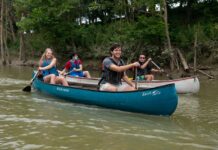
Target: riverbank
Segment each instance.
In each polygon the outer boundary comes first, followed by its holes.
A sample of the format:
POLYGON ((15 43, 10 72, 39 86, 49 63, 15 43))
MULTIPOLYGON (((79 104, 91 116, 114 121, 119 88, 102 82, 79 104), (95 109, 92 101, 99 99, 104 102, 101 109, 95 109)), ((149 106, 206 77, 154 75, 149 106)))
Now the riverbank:
MULTIPOLYGON (((189 69, 191 70, 188 72, 183 71, 183 70, 181 67, 180 70, 174 69, 176 70, 172 71, 167 67, 164 67, 165 72, 161 74, 156 74, 156 76, 161 78, 165 76, 170 79, 171 78, 179 78, 183 77, 190 76, 194 75, 193 69, 189 69)), ((92 72, 92 71, 101 73, 101 62, 97 60, 86 60, 83 65, 84 70, 88 70, 92 72)), ((38 67, 38 59, 36 60, 21 61, 16 59, 12 59, 14 60, 10 62, 10 65, 7 61, 7 65, 12 66, 22 66, 36 68, 38 67)), ((218 78, 218 64, 214 64, 209 66, 203 65, 199 65, 198 68, 199 69, 207 74, 216 77, 214 78, 218 78)), ((61 61, 63 62, 58 62, 58 69, 63 69, 64 67, 65 62, 61 61)), ((201 76, 203 78, 209 78, 209 77, 201 72, 197 71, 197 75, 201 76)), ((0 63, 0 66, 2 66, 2 63, 0 63)), ((2 62, 1 60, 0 58, 0 62, 2 62)))

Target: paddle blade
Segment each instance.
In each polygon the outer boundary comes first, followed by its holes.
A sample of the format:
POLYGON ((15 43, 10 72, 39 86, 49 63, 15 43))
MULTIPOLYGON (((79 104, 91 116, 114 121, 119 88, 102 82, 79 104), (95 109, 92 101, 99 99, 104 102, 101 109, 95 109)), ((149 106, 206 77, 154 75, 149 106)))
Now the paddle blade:
POLYGON ((31 92, 31 86, 29 85, 24 88, 23 89, 24 92, 31 92))

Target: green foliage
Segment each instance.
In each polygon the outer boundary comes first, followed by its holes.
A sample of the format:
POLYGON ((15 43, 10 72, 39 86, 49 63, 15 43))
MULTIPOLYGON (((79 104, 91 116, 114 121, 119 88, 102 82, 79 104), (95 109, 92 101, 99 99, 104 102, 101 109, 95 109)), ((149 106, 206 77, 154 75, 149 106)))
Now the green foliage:
POLYGON ((159 38, 163 38, 164 36, 164 24, 160 17, 150 17, 140 16, 138 19, 138 21, 134 30, 132 30, 133 37, 137 38, 135 39, 140 39, 147 43, 151 44, 155 44, 158 37, 159 38))
MULTIPOLYGON (((88 57, 93 57, 98 58, 98 56, 107 55, 111 43, 121 43, 126 51, 126 57, 128 57, 133 53, 145 52, 149 55, 165 61, 168 56, 164 53, 166 42, 164 25, 162 11, 157 11, 155 9, 156 4, 160 4, 162 10, 162 1, 158 0, 137 0, 133 1, 121 0, 66 0, 62 1, 58 0, 14 0, 13 4, 16 16, 17 26, 21 32, 33 30, 33 35, 28 35, 27 46, 31 49, 43 49, 46 47, 53 47, 61 53, 66 50, 71 50, 78 51, 88 57)), ((195 0, 191 1, 168 0, 168 10, 169 28, 172 45, 179 48, 184 49, 190 60, 193 55, 192 51, 195 33, 198 32, 198 42, 200 54, 212 55, 217 48, 218 18, 217 14, 218 6, 218 1, 208 1, 210 0, 200 1, 195 0), (175 9, 173 4, 179 2, 181 5, 175 9)))

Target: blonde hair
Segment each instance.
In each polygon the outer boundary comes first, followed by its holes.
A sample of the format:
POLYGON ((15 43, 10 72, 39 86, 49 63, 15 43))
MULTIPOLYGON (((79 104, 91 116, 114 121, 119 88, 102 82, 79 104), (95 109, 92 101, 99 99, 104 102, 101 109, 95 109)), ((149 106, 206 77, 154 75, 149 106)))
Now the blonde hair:
POLYGON ((40 59, 39 64, 40 67, 42 63, 46 58, 46 53, 50 50, 52 53, 52 59, 55 58, 53 54, 53 50, 50 48, 46 48, 40 59))

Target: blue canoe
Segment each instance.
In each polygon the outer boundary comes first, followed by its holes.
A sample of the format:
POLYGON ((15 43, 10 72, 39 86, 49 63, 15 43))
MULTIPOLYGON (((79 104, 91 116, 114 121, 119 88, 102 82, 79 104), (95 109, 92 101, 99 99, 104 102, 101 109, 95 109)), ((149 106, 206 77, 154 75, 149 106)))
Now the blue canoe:
POLYGON ((107 108, 116 109, 125 111, 141 113, 153 115, 161 115, 168 116, 172 114, 176 109, 178 101, 178 97, 176 92, 175 85, 173 84, 166 85, 153 88, 127 92, 113 92, 101 91, 86 89, 70 86, 68 87, 60 85, 49 84, 44 82, 37 78, 33 82, 33 87, 39 91, 62 99, 71 101, 73 102, 86 104, 99 106, 107 108))

